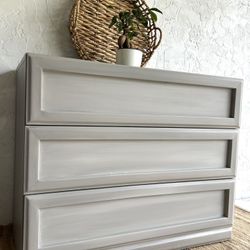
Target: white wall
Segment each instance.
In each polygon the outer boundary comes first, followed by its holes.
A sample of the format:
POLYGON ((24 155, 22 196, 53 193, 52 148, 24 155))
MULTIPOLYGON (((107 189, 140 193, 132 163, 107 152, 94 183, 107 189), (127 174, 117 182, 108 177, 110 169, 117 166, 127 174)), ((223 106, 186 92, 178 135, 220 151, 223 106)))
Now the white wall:
MULTIPOLYGON (((149 5, 159 7, 164 11, 164 15, 159 22, 159 26, 164 30, 164 38, 160 47, 148 65, 150 67, 182 71, 241 77, 245 78, 243 114, 240 147, 237 198, 250 197, 250 76, 250 2, 246 0, 156 0, 148 0, 149 5)), ((73 0, 0 0, 0 7, 0 225, 11 222, 12 214, 13 168, 14 138, 14 117, 15 75, 14 70, 26 51, 54 55, 76 57, 76 53, 72 47, 68 31, 68 18, 73 0)))
POLYGON ((238 199, 250 197, 250 0, 205 0, 148 0, 147 2, 152 6, 156 6, 164 10, 164 16, 158 24, 164 31, 164 37, 163 42, 148 66, 156 68, 216 75, 239 77, 244 79, 243 101, 239 149, 238 169, 236 191, 236 198, 238 199))
POLYGON ((9 223, 12 219, 12 203, 13 181, 14 133, 14 125, 15 75, 14 71, 26 51, 53 55, 68 56, 76 57, 75 51, 72 47, 68 29, 68 19, 73 0, 0 0, 0 225, 9 223))

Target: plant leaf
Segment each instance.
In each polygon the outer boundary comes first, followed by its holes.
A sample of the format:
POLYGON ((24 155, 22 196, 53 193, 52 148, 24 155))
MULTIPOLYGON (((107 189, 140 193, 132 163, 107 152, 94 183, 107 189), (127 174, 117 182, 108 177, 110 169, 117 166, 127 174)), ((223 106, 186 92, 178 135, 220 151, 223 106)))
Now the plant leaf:
POLYGON ((152 8, 149 10, 163 14, 163 12, 157 8, 152 8))
POLYGON ((143 16, 143 12, 137 7, 138 8, 133 9, 132 13, 133 13, 135 17, 139 19, 140 18, 143 16))
POLYGON ((131 41, 134 37, 138 36, 139 33, 134 31, 130 31, 128 34, 129 41, 130 39, 131 41))
POLYGON ((110 29, 116 22, 117 24, 117 16, 114 16, 112 19, 110 24, 109 27, 110 29))
POLYGON ((119 15, 119 19, 121 19, 122 21, 124 14, 124 12, 120 12, 119 15))
POLYGON ((149 12, 153 21, 156 22, 157 22, 158 19, 157 16, 154 12, 150 10, 149 12))
POLYGON ((117 29, 119 33, 123 32, 124 28, 123 23, 120 21, 119 20, 116 24, 117 29))

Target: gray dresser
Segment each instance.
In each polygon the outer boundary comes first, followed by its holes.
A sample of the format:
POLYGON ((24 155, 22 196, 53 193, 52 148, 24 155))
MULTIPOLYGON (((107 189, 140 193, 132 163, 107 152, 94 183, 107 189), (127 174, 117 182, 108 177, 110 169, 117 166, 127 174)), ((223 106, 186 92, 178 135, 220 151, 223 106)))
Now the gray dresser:
POLYGON ((17 71, 16 165, 15 170, 15 213, 14 218, 16 250, 83 250, 87 249, 104 250, 156 250, 179 249, 191 246, 224 240, 231 238, 234 192, 234 182, 237 152, 237 137, 239 122, 242 81, 238 79, 111 65, 64 58, 26 54, 17 71))

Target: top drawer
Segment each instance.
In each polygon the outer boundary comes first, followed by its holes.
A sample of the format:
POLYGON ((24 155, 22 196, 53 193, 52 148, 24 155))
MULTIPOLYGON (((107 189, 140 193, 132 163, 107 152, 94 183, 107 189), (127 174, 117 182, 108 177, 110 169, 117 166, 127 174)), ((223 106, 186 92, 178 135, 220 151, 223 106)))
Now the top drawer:
POLYGON ((105 125, 126 126, 203 127, 239 127, 239 121, 241 86, 241 80, 229 78, 147 69, 137 68, 82 61, 81 60, 41 56, 28 54, 25 61, 27 74, 26 81, 27 90, 26 107, 26 120, 28 125, 40 125, 44 124, 61 125, 105 125))

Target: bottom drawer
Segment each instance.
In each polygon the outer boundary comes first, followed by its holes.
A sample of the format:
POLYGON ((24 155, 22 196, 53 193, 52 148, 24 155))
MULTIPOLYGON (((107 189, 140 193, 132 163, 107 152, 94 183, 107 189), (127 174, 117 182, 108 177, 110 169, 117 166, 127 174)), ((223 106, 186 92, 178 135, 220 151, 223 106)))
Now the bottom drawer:
POLYGON ((25 233, 25 250, 51 250, 116 249, 170 249, 219 240, 230 237, 232 218, 233 190, 234 183, 231 179, 221 181, 213 181, 193 182, 122 187, 48 194, 34 195, 27 196, 25 200, 26 214, 25 233))

